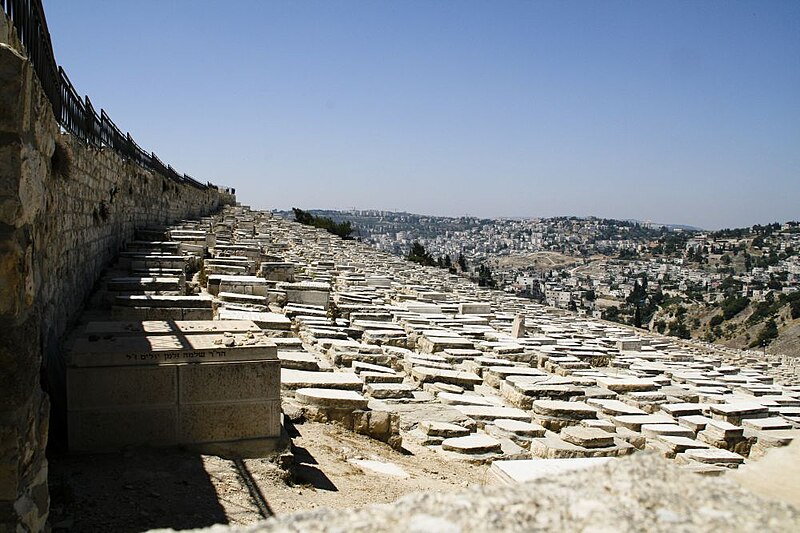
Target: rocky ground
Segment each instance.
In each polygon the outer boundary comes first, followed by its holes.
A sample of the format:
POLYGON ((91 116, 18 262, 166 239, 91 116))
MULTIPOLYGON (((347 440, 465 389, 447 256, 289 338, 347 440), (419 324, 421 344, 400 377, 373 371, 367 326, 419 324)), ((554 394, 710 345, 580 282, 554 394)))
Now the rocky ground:
POLYGON ((384 444, 328 424, 307 422, 292 426, 294 467, 287 471, 268 459, 248 459, 237 461, 180 450, 131 449, 119 454, 99 454, 58 457, 51 460, 52 513, 51 522, 54 531, 97 532, 132 532, 158 528, 188 529, 220 524, 243 525, 252 524, 269 516, 280 516, 322 507, 340 509, 394 501, 404 495, 418 491, 429 493, 449 492, 470 486, 496 483, 487 466, 475 466, 462 461, 445 462, 428 448, 410 443, 400 453, 384 444), (362 468, 350 461, 370 461, 362 468))

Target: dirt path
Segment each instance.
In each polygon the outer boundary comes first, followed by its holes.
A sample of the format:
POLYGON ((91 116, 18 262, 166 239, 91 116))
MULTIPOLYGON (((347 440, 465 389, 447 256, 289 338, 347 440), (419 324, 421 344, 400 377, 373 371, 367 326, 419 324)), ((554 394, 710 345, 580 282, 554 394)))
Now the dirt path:
POLYGON ((452 491, 474 484, 495 483, 487 468, 458 461, 446 461, 430 449, 408 443, 406 453, 397 452, 384 444, 328 424, 306 422, 291 429, 295 466, 293 479, 274 463, 265 459, 230 460, 178 450, 132 450, 117 454, 71 456, 52 459, 51 465, 52 507, 51 521, 55 531, 111 531, 130 532, 162 527, 181 529, 206 526, 217 523, 248 524, 262 519, 265 514, 279 515, 321 507, 344 508, 392 501, 405 494, 417 491, 452 491), (381 473, 356 465, 354 461, 376 468, 393 472, 381 473))

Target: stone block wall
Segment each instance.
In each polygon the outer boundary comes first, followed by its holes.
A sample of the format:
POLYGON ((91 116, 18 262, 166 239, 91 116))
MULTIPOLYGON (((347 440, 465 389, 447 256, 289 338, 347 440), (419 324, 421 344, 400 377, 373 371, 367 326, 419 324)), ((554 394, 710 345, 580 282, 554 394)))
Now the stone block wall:
MULTIPOLYGON (((69 324, 75 320, 98 277, 137 227, 164 224, 213 212, 225 204, 236 202, 234 197, 214 189, 202 190, 170 181, 118 156, 110 150, 87 147, 70 135, 61 133, 51 107, 6 17, 0 14, 0 322, 0 530, 42 531, 48 511, 47 466, 44 452, 47 442, 50 401, 42 389, 42 383, 57 383, 64 372, 59 343, 69 324)), ((63 391, 53 391, 53 408, 62 408, 63 391)))

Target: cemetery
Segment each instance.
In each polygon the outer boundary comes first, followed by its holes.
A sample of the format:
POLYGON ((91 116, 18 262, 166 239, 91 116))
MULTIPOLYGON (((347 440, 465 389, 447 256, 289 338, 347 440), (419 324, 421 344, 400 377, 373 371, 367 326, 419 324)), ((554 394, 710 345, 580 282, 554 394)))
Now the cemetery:
MULTIPOLYGON (((136 239, 105 274, 68 343, 66 376, 70 451, 92 453, 136 447, 184 446, 223 457, 273 457, 291 472, 295 447, 287 429, 313 423, 332 425, 398 451, 423 448, 443 464, 462 464, 488 472, 481 484, 514 486, 606 467, 634 456, 657 457, 696 481, 725 478, 766 456, 772 450, 791 447, 800 433, 800 366, 781 360, 763 360, 731 350, 695 344, 576 315, 476 285, 440 269, 423 267, 310 227, 241 206, 228 206, 216 215, 141 232, 158 240, 136 239)), ((364 470, 391 468, 390 462, 377 467, 360 459, 350 461, 364 470)))

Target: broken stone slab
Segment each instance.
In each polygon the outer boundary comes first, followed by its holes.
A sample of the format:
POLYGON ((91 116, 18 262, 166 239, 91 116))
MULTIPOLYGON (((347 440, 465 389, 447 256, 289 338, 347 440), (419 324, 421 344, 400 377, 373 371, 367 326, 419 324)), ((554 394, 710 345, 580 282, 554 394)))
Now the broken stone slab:
POLYGON ((710 420, 704 429, 698 436, 704 435, 712 439, 726 440, 743 438, 744 428, 721 420, 710 420))
POLYGON ((399 466, 394 463, 374 460, 355 459, 351 459, 347 461, 365 471, 387 476, 402 478, 408 478, 409 474, 399 466))
POLYGON ((419 423, 418 428, 426 435, 433 437, 452 438, 466 436, 470 434, 470 430, 462 426, 445 422, 431 421, 426 420, 419 423))
POLYGON ((619 427, 623 427, 632 431, 641 432, 642 425, 647 424, 671 424, 675 422, 673 418, 663 414, 647 414, 645 415, 626 415, 616 416, 611 418, 612 422, 619 427))
POLYGON ((280 360, 282 369, 283 368, 310 371, 320 371, 320 367, 318 359, 313 355, 307 352, 297 351, 278 351, 278 359, 280 360))
POLYGON ((532 407, 534 414, 549 417, 577 420, 592 418, 597 418, 597 410, 593 407, 583 402, 570 402, 554 400, 537 400, 533 402, 532 407))
POLYGON ((718 420, 722 420, 737 425, 741 424, 743 419, 761 418, 765 418, 769 416, 769 409, 760 403, 740 402, 736 403, 722 403, 709 405, 711 417, 718 420))
POLYGON ((766 431, 777 430, 792 429, 792 424, 788 422, 785 418, 779 417, 771 417, 767 418, 743 419, 742 424, 743 428, 761 431, 766 431))
POLYGON ((680 454, 676 455, 676 460, 682 463, 689 461, 693 461, 707 464, 711 464, 723 466, 730 468, 735 468, 744 462, 744 457, 736 453, 727 450, 715 448, 708 448, 704 449, 696 448, 686 450, 686 451, 680 454))
POLYGON ((224 308, 218 310, 218 317, 220 321, 241 320, 248 320, 253 322, 262 329, 287 331, 291 329, 291 320, 284 315, 277 313, 231 310, 224 308))
POLYGON ((707 406, 705 404, 693 403, 666 403, 661 405, 660 409, 669 415, 675 418, 686 416, 701 415, 707 406))
POLYGON ((495 407, 464 405, 457 405, 453 407, 464 415, 481 423, 490 422, 499 419, 510 419, 531 422, 531 415, 520 409, 508 407, 495 407))
POLYGON ((595 468, 613 459, 609 457, 588 457, 586 458, 570 458, 541 460, 543 459, 499 460, 492 463, 490 470, 496 477, 506 484, 511 485, 520 484, 543 478, 558 478, 568 472, 595 468))
POLYGON ((619 438, 614 438, 614 445, 601 448, 589 448, 573 444, 560 438, 554 433, 548 431, 543 438, 535 438, 531 440, 531 452, 532 456, 544 459, 572 458, 591 457, 617 457, 631 454, 637 450, 632 445, 619 438))
POLYGON ((477 358, 482 356, 484 354, 480 350, 472 349, 464 349, 448 348, 443 350, 441 354, 448 362, 460 362, 466 360, 477 358))
POLYGON ((413 398, 413 394, 417 389, 416 387, 410 384, 398 383, 376 383, 374 382, 366 384, 365 389, 365 393, 370 397, 377 399, 396 399, 413 398))
POLYGON ((281 387, 290 390, 305 388, 341 389, 346 390, 361 391, 364 384, 355 373, 335 372, 317 372, 289 369, 281 369, 281 387))
POLYGON ((439 382, 433 383, 427 383, 423 384, 423 389, 431 393, 432 394, 437 395, 441 392, 447 392, 453 394, 462 394, 466 391, 464 388, 457 385, 450 384, 439 382))
POLYGON ((351 321, 350 325, 355 329, 364 331, 373 330, 377 330, 392 331, 406 333, 405 328, 400 324, 391 322, 374 320, 360 319, 353 319, 351 314, 351 321))
POLYGON ((416 345, 419 350, 424 353, 434 353, 443 351, 449 348, 469 349, 474 347, 473 342, 467 339, 456 337, 449 337, 427 336, 428 335, 417 338, 416 345))
POLYGON ((652 379, 630 378, 597 377, 597 384, 603 387, 618 393, 635 392, 650 391, 654 390, 659 386, 652 379))
POLYGON ((609 399, 597 399, 594 398, 585 400, 587 404, 597 407, 602 413, 609 416, 632 415, 642 415, 647 414, 642 410, 619 400, 609 399))
POLYGON ((672 423, 673 424, 643 424, 641 427, 641 432, 645 437, 654 438, 662 436, 670 436, 683 437, 693 439, 695 434, 692 430, 684 426, 672 423))
POLYGON ((571 426, 563 429, 560 433, 561 439, 572 444, 586 448, 602 448, 614 445, 614 434, 601 429, 579 426, 571 426))
POLYGON ((295 391, 295 398, 299 403, 327 408, 362 409, 366 409, 369 400, 359 393, 352 390, 341 390, 326 388, 300 388, 295 391))
POLYGON ((446 370, 453 370, 453 365, 443 361, 438 361, 414 357, 407 357, 402 361, 401 365, 406 372, 410 372, 413 368, 417 367, 436 368, 446 370))
POLYGON ((706 449, 710 446, 692 438, 684 436, 666 435, 659 435, 648 440, 647 447, 662 451, 668 458, 674 458, 677 454, 682 453, 690 449, 706 449))
POLYGON ((397 373, 391 368, 385 366, 359 361, 354 360, 351 364, 352 369, 355 373, 360 374, 366 371, 374 372, 379 373, 384 373, 390 375, 396 375, 397 373))
POLYGON ((517 420, 505 419, 497 419, 491 423, 487 423, 483 428, 486 433, 499 439, 504 440, 509 440, 522 448, 529 449, 531 439, 543 436, 546 430, 544 427, 527 422, 517 420))
POLYGON ((688 428, 696 433, 704 429, 706 426, 712 419, 701 415, 691 415, 687 416, 683 416, 678 418, 678 423, 688 428))
POLYGON ((411 373, 412 377, 421 383, 438 382, 453 384, 469 389, 473 388, 475 385, 483 383, 481 377, 469 372, 437 368, 423 367, 418 366, 411 369, 411 373))
POLYGON ((546 429, 538 424, 510 419, 495 419, 491 425, 487 425, 487 428, 491 427, 501 432, 501 436, 512 436, 527 438, 536 438, 544 436, 546 429))
POLYGON ((443 403, 451 405, 471 405, 492 407, 497 406, 499 402, 476 394, 457 394, 446 392, 440 392, 437 396, 439 400, 443 403))
POLYGON ((581 426, 600 429, 607 432, 612 433, 616 433, 617 429, 615 425, 610 420, 606 419, 583 419, 580 423, 581 426))
POLYGON ((378 345, 392 345, 401 347, 405 347, 407 344, 407 334, 403 331, 383 329, 371 329, 364 331, 361 338, 366 343, 378 345))
POLYGON ((773 430, 761 431, 757 432, 757 441, 752 447, 748 457, 751 459, 758 459, 764 456, 769 450, 790 445, 796 440, 800 439, 800 430, 796 429, 790 429, 786 430, 780 429, 773 430))
POLYGON ((454 437, 443 440, 442 445, 442 449, 448 451, 464 454, 474 454, 497 453, 501 452, 501 445, 500 441, 487 435, 477 434, 460 437, 454 437))
POLYGON ((292 337, 270 337, 271 341, 276 344, 276 345, 280 351, 292 351, 303 350, 302 340, 292 337))
POLYGON ((491 366, 483 370, 482 375, 486 384, 499 389, 502 381, 506 379, 510 376, 523 376, 546 377, 550 375, 541 370, 534 368, 515 366, 491 366))
POLYGON ((399 384, 404 382, 404 375, 397 373, 389 374, 384 372, 366 371, 362 371, 358 373, 359 377, 366 383, 374 383, 399 384))

